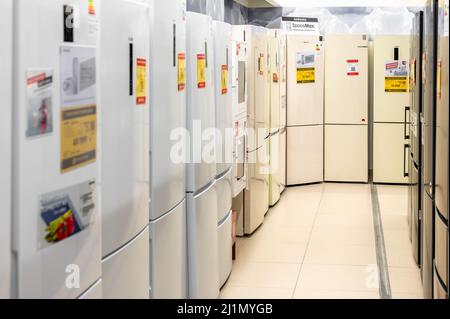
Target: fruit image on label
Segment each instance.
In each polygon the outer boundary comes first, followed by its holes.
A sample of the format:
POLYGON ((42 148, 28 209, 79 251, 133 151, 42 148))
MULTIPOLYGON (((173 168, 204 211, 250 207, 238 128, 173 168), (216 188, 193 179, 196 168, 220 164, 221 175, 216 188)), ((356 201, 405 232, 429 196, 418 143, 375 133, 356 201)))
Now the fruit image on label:
POLYGON ((206 58, 205 54, 198 54, 197 57, 197 78, 198 88, 202 88, 201 89, 206 87, 206 58))

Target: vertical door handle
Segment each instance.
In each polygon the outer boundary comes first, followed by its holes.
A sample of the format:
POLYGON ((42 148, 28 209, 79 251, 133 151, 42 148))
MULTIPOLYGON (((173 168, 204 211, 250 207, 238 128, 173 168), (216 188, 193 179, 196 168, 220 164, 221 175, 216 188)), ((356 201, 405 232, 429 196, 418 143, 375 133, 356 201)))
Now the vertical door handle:
POLYGON ((405 144, 404 147, 404 177, 409 177, 409 173, 407 169, 408 151, 410 148, 410 144, 405 144))
POLYGON ((134 56, 133 43, 129 43, 129 96, 133 96, 134 91, 133 74, 134 56))
POLYGON ((176 24, 173 24, 173 67, 176 67, 177 59, 176 53, 177 49, 176 44, 176 24))
POLYGON ((411 108, 409 107, 405 107, 404 118, 404 138, 405 140, 409 140, 410 138, 410 133, 408 125, 410 126, 410 112, 411 108))

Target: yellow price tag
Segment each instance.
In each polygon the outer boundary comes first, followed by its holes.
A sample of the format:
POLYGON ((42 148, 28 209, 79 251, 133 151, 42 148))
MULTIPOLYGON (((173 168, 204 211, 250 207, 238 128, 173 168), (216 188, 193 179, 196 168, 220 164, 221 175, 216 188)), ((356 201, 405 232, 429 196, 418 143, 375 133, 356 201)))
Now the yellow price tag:
POLYGON ((146 93, 147 79, 147 68, 146 70, 147 63, 146 59, 138 58, 137 61, 137 72, 136 93, 136 101, 137 105, 142 105, 146 104, 147 98, 146 93))
POLYGON ((227 65, 223 65, 222 68, 222 94, 227 94, 228 90, 228 67, 227 65))
POLYGON ((197 57, 197 74, 198 84, 198 88, 205 88, 206 86, 206 58, 205 54, 198 54, 197 57))
POLYGON ((297 84, 302 84, 315 83, 315 68, 298 68, 297 71, 297 84))
POLYGON ((404 93, 408 92, 408 78, 406 77, 386 77, 385 80, 385 92, 392 93, 404 93))
POLYGON ((178 91, 182 91, 185 89, 186 83, 186 58, 184 53, 180 53, 179 55, 178 53, 178 91))

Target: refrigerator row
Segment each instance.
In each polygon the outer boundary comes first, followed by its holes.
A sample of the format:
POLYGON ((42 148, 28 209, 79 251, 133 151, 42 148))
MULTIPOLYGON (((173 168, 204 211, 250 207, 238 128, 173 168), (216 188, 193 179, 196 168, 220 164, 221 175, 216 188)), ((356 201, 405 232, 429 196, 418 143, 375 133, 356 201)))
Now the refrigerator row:
POLYGON ((411 68, 410 77, 410 89, 408 113, 406 117, 408 121, 404 134, 408 137, 405 141, 405 165, 407 169, 404 175, 409 185, 409 210, 410 236, 413 246, 413 256, 421 271, 425 298, 448 299, 449 279, 448 255, 449 247, 449 218, 448 214, 449 206, 449 55, 448 15, 449 11, 448 1, 441 1, 428 0, 424 10, 415 15, 411 39, 410 64, 411 68))
POLYGON ((0 130, 0 200, 2 204, 0 230, 0 298, 215 298, 231 272, 232 260, 232 201, 237 165, 233 165, 235 136, 227 131, 233 127, 233 98, 236 88, 232 65, 235 54, 231 48, 232 26, 199 14, 186 12, 186 1, 70 0, 6 0, 0 2, 0 95, 3 102, 0 130), (231 136, 231 143, 224 143, 231 136))

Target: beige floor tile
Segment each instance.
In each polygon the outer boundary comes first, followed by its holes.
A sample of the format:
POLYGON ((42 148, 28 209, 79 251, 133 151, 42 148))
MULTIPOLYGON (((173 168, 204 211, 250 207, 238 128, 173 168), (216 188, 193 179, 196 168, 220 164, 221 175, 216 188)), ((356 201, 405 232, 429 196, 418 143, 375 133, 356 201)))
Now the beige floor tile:
POLYGON ((423 293, 412 294, 404 293, 394 293, 392 297, 392 299, 409 300, 417 300, 424 299, 423 293))
POLYGON ((222 290, 220 294, 220 299, 292 299, 293 289, 273 288, 264 288, 242 287, 226 285, 222 290))
POLYGON ((285 243, 281 243, 277 242, 269 243, 262 241, 250 239, 243 242, 239 245, 237 252, 237 259, 240 261, 261 262, 274 263, 291 263, 298 264, 302 263, 306 250, 307 244, 285 243))
POLYGON ((372 283, 373 274, 370 268, 362 266, 349 266, 327 265, 309 265, 305 264, 302 267, 296 291, 315 290, 349 291, 361 291, 365 292, 378 293, 379 289, 377 283, 372 283))
POLYGON ((382 215, 382 218, 383 230, 409 230, 409 228, 407 216, 395 215, 382 215))
POLYGON ((312 227, 301 227, 285 226, 274 223, 266 222, 250 237, 255 240, 260 241, 267 243, 277 242, 282 243, 308 243, 312 231, 312 227))
POLYGON ((409 268, 389 267, 389 274, 392 293, 394 297, 399 294, 422 295, 423 295, 423 287, 422 287, 420 271, 418 268, 409 268))
POLYGON ((337 213, 335 214, 318 214, 314 224, 316 228, 317 227, 324 227, 347 228, 356 228, 369 231, 369 230, 373 230, 373 216, 366 214, 341 214, 337 213))
POLYGON ((411 246, 411 241, 409 235, 409 230, 407 229, 385 229, 383 230, 384 234, 384 238, 386 247, 395 248, 395 247, 407 249, 412 249, 411 246))
POLYGON ((371 189, 369 184, 347 183, 327 183, 325 184, 324 185, 324 193, 334 193, 346 195, 347 194, 369 194, 371 193, 371 189))
POLYGON ((386 215, 401 215, 406 216, 408 211, 408 186, 399 186, 381 185, 377 185, 380 207, 381 214, 386 215))
POLYGON ((342 265, 355 265, 364 266, 376 264, 376 253, 374 245, 349 245, 318 242, 319 243, 310 244, 306 254, 304 264, 342 265))
MULTIPOLYGON (((279 227, 298 227, 302 228, 307 227, 312 227, 314 223, 316 216, 312 209, 287 209, 283 211, 272 211, 267 215, 264 223, 267 223, 276 225, 279 227)), ((317 206, 314 210, 317 211, 317 206)))
POLYGON ((375 237, 373 229, 368 229, 348 228, 344 227, 340 228, 334 227, 315 227, 312 232, 310 245, 314 245, 322 243, 327 244, 352 245, 369 245, 374 247, 375 243, 375 237))
POLYGON ((236 261, 231 275, 228 284, 232 286, 274 288, 288 288, 292 289, 295 287, 300 269, 300 264, 267 263, 248 262, 242 261, 236 261))
POLYGON ((386 246, 387 262, 389 267, 401 267, 415 269, 418 267, 414 259, 412 250, 412 246, 408 247, 394 246, 386 246))
POLYGON ((294 299, 305 299, 309 300, 318 299, 331 299, 335 300, 344 299, 366 299, 364 300, 373 299, 379 299, 379 291, 355 291, 333 290, 296 290, 294 294, 294 299))

